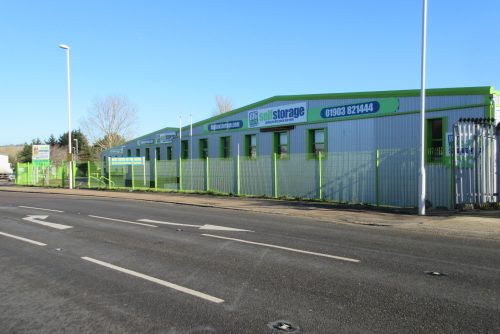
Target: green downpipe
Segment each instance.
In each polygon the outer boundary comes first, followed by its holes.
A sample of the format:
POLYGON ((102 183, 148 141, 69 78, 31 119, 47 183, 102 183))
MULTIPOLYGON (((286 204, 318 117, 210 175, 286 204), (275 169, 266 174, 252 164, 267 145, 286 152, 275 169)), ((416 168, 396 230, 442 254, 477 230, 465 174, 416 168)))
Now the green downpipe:
POLYGON ((135 179, 134 164, 134 160, 132 160, 131 169, 132 178, 131 182, 132 187, 132 191, 134 191, 135 187, 135 179))

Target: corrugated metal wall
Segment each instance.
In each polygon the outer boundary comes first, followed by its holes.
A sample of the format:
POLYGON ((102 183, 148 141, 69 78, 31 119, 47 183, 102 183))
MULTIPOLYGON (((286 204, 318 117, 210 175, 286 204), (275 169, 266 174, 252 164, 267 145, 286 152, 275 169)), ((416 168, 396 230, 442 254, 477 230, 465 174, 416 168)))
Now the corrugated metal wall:
MULTIPOLYGON (((399 108, 395 116, 345 120, 326 123, 300 124, 290 131, 289 148, 291 155, 289 159, 279 159, 277 163, 278 193, 292 197, 319 198, 317 159, 306 159, 308 129, 326 128, 328 153, 323 162, 323 194, 325 199, 342 202, 369 203, 407 207, 417 205, 419 134, 419 115, 420 97, 400 97, 399 108), (379 150, 379 166, 377 170, 376 150, 379 150)), ((258 160, 241 160, 241 194, 268 195, 274 192, 272 164, 273 144, 273 133, 252 129, 224 132, 206 133, 202 124, 194 127, 190 155, 197 160, 199 156, 199 139, 208 137, 208 147, 211 163, 209 188, 234 194, 236 187, 236 174, 233 161, 220 159, 220 138, 226 136, 231 138, 231 155, 235 158, 239 144, 241 156, 244 149, 245 134, 258 134, 258 160)), ((446 132, 452 132, 452 127, 461 117, 480 118, 485 116, 484 95, 463 96, 431 96, 427 98, 427 109, 449 109, 441 111, 427 113, 426 118, 446 118, 446 132)), ((427 164, 427 180, 428 197, 434 206, 450 206, 451 200, 450 168, 443 164, 427 164)), ((187 159, 183 163, 183 175, 187 188, 204 188, 203 181, 206 166, 196 162, 193 174, 186 169, 189 163, 187 159)), ((313 100, 307 101, 308 108, 321 108, 372 101, 377 98, 313 100)), ((151 159, 154 158, 155 147, 161 147, 161 158, 166 159, 166 146, 172 146, 174 160, 179 156, 179 139, 170 144, 149 145, 140 148, 143 156, 146 147, 150 147, 151 159)), ((213 123, 236 120, 247 120, 248 110, 217 120, 213 123)), ((276 101, 257 108, 275 107, 294 103, 298 101, 276 101)), ((124 149, 124 156, 129 148, 135 157, 136 142, 132 142, 124 149)), ((183 131, 182 140, 190 140, 188 127, 183 131)))

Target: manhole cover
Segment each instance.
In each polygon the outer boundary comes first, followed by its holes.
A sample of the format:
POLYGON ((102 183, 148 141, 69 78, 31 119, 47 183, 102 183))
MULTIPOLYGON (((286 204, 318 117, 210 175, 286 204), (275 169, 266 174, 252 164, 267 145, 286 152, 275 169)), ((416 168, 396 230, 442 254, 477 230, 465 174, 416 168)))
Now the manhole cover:
POLYGON ((268 324, 269 327, 273 329, 277 330, 281 332, 292 333, 298 333, 296 332, 300 329, 289 321, 287 320, 277 320, 279 321, 272 322, 268 324))
POLYGON ((435 271, 424 271, 425 274, 431 276, 447 276, 447 274, 435 271))

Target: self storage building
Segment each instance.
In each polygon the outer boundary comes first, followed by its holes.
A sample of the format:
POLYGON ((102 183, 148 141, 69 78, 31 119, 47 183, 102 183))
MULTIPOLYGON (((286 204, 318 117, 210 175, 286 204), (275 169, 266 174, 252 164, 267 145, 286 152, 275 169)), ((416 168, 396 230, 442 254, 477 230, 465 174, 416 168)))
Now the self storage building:
MULTIPOLYGON (((168 127, 140 137, 104 152, 102 156, 105 172, 109 177, 111 186, 176 190, 211 191, 243 195, 321 199, 330 201, 406 207, 416 207, 418 202, 418 177, 420 142, 420 90, 400 90, 352 93, 275 96, 182 128, 168 127)), ((429 89, 426 93, 426 143, 427 199, 430 206, 451 208, 458 204, 496 202, 498 185, 497 121, 500 117, 500 94, 491 87, 429 89)))

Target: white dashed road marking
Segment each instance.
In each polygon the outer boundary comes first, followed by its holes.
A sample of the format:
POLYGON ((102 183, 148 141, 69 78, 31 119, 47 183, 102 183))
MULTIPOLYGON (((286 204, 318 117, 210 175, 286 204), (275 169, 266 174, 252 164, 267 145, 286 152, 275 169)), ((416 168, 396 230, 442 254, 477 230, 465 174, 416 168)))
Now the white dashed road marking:
POLYGON ((211 302, 218 303, 222 303, 225 301, 218 298, 198 291, 194 290, 172 283, 143 274, 127 269, 105 262, 88 257, 81 257, 82 259, 108 268, 128 274, 137 277, 141 278, 172 289, 206 300, 211 302))
POLYGON ((39 210, 45 211, 49 211, 54 212, 63 213, 64 211, 57 210, 51 209, 42 208, 26 206, 19 206, 17 207, 23 208, 39 210))
POLYGON ((29 239, 17 236, 11 234, 3 233, 5 232, 0 232, 0 236, 1 235, 11 238, 23 241, 29 243, 34 244, 40 246, 47 246, 45 245, 47 244, 43 243, 29 239))
POLYGON ((275 245, 256 242, 239 239, 226 237, 207 234, 201 234, 204 236, 215 238, 240 242, 250 244, 263 246, 280 249, 295 252, 312 255, 317 256, 330 258, 345 261, 358 263, 360 260, 349 258, 314 252, 296 249, 280 246, 275 245))

